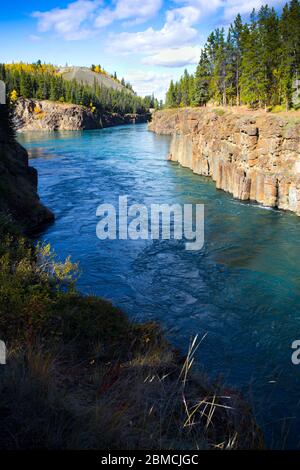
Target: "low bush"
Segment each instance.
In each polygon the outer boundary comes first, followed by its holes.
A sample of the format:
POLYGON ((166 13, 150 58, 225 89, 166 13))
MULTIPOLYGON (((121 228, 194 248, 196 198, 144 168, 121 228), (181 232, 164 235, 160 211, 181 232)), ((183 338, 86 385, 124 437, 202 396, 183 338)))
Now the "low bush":
POLYGON ((214 111, 213 112, 219 116, 221 117, 222 116, 225 114, 225 110, 221 108, 216 108, 212 110, 214 111))

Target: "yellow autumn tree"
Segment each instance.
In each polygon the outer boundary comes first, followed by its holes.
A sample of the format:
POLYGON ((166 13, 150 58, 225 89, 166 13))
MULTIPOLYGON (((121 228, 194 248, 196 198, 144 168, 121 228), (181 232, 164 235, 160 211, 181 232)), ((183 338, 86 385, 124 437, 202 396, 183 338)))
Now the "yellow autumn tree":
POLYGON ((15 89, 11 92, 10 97, 10 101, 13 103, 17 101, 18 97, 17 91, 15 89))

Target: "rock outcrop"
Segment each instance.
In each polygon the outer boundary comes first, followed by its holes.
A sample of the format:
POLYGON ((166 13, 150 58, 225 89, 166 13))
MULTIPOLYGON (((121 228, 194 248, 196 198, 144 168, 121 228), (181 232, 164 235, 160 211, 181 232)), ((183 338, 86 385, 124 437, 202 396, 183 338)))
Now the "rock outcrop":
POLYGON ((3 123, 0 118, 0 214, 17 223, 27 232, 32 232, 38 229, 45 224, 51 222, 54 218, 54 214, 40 202, 37 192, 37 171, 28 165, 28 155, 26 150, 20 145, 12 139, 8 138, 6 131, 4 129, 3 123))
POLYGON ((143 122, 147 122, 149 115, 131 114, 121 115, 117 113, 104 113, 100 115, 92 112, 89 108, 83 106, 65 103, 54 102, 43 100, 38 100, 19 98, 16 104, 15 111, 15 120, 18 131, 33 131, 86 130, 95 129, 117 125, 143 122))
POLYGON ((160 134, 172 134, 169 159, 175 161, 201 175, 210 176, 216 183, 217 188, 230 192, 235 197, 242 200, 252 200, 264 205, 292 211, 300 216, 300 120, 296 118, 284 118, 263 112, 257 113, 239 113, 202 108, 159 111, 154 114, 148 129, 160 134))

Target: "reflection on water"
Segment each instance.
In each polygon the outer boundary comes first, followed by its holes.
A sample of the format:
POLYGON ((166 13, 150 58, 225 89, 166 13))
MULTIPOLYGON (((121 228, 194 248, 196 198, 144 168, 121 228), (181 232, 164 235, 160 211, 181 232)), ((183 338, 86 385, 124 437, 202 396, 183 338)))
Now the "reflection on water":
POLYGON ((300 338, 300 236, 300 217, 274 210, 265 210, 257 205, 236 201, 229 194, 216 190, 213 181, 166 161, 169 137, 148 133, 144 124, 84 132, 43 133, 23 134, 20 138, 35 159, 30 163, 39 170, 39 189, 42 199, 56 214, 56 223, 41 234, 40 239, 49 241, 61 258, 71 254, 73 259, 80 262, 82 273, 79 286, 82 291, 107 297, 124 309, 134 318, 141 320, 153 318, 159 320, 176 346, 186 349, 191 335, 208 333, 197 353, 199 362, 211 377, 222 376, 225 381, 246 393, 271 446, 282 446, 285 438, 289 447, 298 446, 300 439, 300 368, 291 364, 291 342, 300 338), (96 207, 103 202, 117 203, 119 195, 128 195, 130 202, 147 203, 205 203, 205 247, 199 252, 186 252, 183 241, 99 241, 96 236, 96 207))

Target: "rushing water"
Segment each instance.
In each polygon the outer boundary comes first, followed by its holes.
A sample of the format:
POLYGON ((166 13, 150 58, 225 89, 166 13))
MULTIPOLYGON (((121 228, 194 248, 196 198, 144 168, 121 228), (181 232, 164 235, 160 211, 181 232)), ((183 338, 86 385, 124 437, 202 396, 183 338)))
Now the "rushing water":
POLYGON ((207 333, 197 352, 199 363, 212 378, 221 375, 226 383, 244 392, 252 404, 256 416, 267 438, 268 445, 274 447, 296 447, 300 441, 300 367, 291 363, 291 343, 300 337, 300 219, 292 214, 262 208, 257 205, 241 203, 222 191, 218 191, 210 179, 195 175, 190 171, 166 160, 170 138, 149 133, 145 125, 135 125, 93 131, 77 132, 23 134, 20 139, 32 156, 31 164, 39 171, 39 190, 42 200, 56 213, 56 222, 40 235, 40 239, 49 241, 60 258, 71 254, 73 260, 79 261, 82 272, 78 287, 84 292, 105 296, 138 320, 155 319, 162 323, 174 344, 186 351, 191 337, 198 334, 200 338, 207 333), (100 241, 96 236, 96 207, 103 202, 116 203, 119 195, 129 195, 129 200, 148 205, 152 203, 205 203, 205 246, 200 252, 186 251, 182 241, 100 241))

